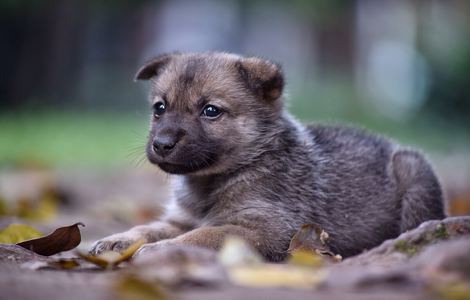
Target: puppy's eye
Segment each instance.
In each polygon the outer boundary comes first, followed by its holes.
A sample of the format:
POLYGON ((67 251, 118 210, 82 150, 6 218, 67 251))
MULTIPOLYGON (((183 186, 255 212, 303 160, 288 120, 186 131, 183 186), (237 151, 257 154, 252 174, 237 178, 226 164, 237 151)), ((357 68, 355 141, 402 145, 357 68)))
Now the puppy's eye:
POLYGON ((202 116, 213 119, 213 118, 217 118, 221 113, 221 110, 215 106, 213 105, 206 105, 203 109, 202 113, 201 114, 202 116))
POLYGON ((166 106, 164 102, 158 102, 153 105, 153 112, 154 116, 158 117, 162 115, 165 111, 166 110, 166 106))

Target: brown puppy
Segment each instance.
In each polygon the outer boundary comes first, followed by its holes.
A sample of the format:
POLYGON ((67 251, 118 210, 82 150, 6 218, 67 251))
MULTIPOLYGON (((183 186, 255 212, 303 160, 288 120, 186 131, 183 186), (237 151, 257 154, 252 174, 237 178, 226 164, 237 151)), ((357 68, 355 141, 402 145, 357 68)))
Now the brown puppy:
POLYGON ((440 185, 431 167, 418 152, 405 150, 383 138, 345 127, 312 126, 306 127, 294 120, 283 107, 281 96, 284 82, 281 70, 276 64, 262 59, 223 53, 184 54, 174 53, 160 56, 149 62, 137 72, 136 79, 152 80, 151 102, 153 109, 147 152, 148 159, 166 172, 174 174, 174 196, 163 219, 152 224, 135 227, 126 232, 113 235, 96 242, 91 251, 97 253, 107 250, 122 250, 138 239, 145 239, 149 244, 143 246, 142 251, 174 245, 193 245, 218 249, 227 235, 237 235, 244 238, 269 260, 278 261, 284 258, 291 237, 302 224, 316 223, 330 234, 330 247, 337 253, 348 256, 361 252, 418 225, 425 220, 444 218, 443 199, 440 185))

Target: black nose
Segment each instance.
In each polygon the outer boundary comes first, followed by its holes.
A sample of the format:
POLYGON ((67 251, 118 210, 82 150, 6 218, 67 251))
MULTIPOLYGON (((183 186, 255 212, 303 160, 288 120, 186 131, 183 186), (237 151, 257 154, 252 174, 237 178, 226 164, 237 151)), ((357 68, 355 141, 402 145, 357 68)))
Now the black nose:
POLYGON ((179 140, 180 139, 176 136, 168 135, 164 135, 162 136, 158 136, 153 140, 153 144, 152 145, 154 150, 158 155, 165 156, 172 152, 172 151, 179 140))

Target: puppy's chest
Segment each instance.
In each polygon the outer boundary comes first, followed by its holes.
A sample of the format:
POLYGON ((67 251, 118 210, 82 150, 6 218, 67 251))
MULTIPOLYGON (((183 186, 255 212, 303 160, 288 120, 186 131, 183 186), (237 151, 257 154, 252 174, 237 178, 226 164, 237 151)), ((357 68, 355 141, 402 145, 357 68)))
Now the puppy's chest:
POLYGON ((197 219, 204 219, 218 216, 221 214, 226 214, 227 211, 234 210, 244 206, 252 197, 251 189, 246 184, 234 182, 224 182, 224 184, 218 184, 215 182, 209 185, 194 185, 190 184, 186 185, 184 189, 180 189, 179 193, 176 191, 176 198, 179 204, 182 206, 197 219))

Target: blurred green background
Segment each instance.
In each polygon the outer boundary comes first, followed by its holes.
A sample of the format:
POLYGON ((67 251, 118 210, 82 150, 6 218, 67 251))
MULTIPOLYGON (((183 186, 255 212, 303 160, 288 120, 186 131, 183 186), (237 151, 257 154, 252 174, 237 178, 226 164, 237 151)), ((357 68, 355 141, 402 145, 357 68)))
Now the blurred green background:
POLYGON ((219 50, 270 58, 282 64, 287 77, 286 97, 290 111, 303 121, 319 121, 351 123, 385 134, 405 144, 416 146, 439 157, 459 156, 467 160, 470 147, 470 7, 469 1, 379 1, 360 0, 226 1, 209 0, 147 1, 1 0, 0 5, 0 32, 2 39, 0 50, 0 166, 39 164, 61 168, 80 166, 98 168, 139 164, 143 157, 149 110, 146 100, 146 83, 132 82, 134 73, 142 62, 162 52, 219 50))

